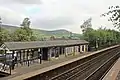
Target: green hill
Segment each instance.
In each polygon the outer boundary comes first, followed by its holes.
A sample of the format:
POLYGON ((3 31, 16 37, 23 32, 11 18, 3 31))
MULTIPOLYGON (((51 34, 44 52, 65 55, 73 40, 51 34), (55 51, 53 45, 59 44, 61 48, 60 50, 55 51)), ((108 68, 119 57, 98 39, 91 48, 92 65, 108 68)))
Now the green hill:
MULTIPOLYGON (((38 39, 45 38, 49 38, 51 36, 56 36, 54 37, 59 38, 63 36, 67 38, 69 37, 71 32, 63 29, 55 30, 51 31, 45 30, 36 29, 32 29, 33 31, 33 35, 35 35, 38 39)), ((11 32, 11 33, 15 31, 15 30, 19 28, 19 27, 14 26, 10 25, 2 25, 2 29, 3 28, 11 32)), ((80 38, 81 35, 80 34, 72 33, 72 37, 74 38, 78 38, 76 39, 80 38)))

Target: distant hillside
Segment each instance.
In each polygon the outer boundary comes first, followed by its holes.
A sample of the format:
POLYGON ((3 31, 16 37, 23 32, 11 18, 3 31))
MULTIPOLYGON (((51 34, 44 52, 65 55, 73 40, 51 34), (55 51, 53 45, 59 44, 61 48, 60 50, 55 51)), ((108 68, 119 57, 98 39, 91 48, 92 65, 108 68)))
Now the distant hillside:
POLYGON ((11 32, 13 32, 17 29, 20 28, 15 26, 9 25, 2 25, 2 29, 3 28, 11 32))
MULTIPOLYGON (((62 37, 62 36, 66 37, 66 38, 70 36, 70 31, 69 31, 62 29, 50 31, 37 29, 32 29, 33 31, 33 35, 35 35, 38 39, 45 38, 43 37, 48 38, 51 36, 54 36, 58 38, 62 37)), ((19 27, 8 25, 2 25, 2 29, 3 28, 11 32, 13 32, 17 29, 19 28, 19 27)), ((81 35, 80 34, 72 33, 73 38, 80 38, 81 35)))

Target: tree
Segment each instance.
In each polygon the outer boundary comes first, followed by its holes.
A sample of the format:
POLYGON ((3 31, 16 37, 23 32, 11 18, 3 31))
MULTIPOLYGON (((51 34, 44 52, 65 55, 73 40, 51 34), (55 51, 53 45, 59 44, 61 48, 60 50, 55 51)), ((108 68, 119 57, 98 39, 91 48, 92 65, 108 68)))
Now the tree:
POLYGON ((30 29, 30 23, 31 23, 29 19, 30 18, 25 18, 22 23, 21 26, 24 26, 22 27, 21 28, 16 30, 13 34, 13 40, 16 41, 34 41, 38 39, 33 35, 32 29, 30 29))
POLYGON ((91 19, 89 19, 85 21, 81 26, 83 32, 83 36, 84 38, 83 39, 87 40, 89 42, 89 46, 91 47, 95 47, 97 49, 101 47, 106 47, 117 43, 120 42, 120 38, 119 35, 120 37, 120 32, 114 30, 106 29, 107 28, 102 29, 102 27, 96 30, 93 29, 91 23, 91 19))
POLYGON ((109 18, 108 21, 114 22, 113 23, 114 27, 118 27, 116 28, 120 29, 120 7, 118 6, 110 6, 109 9, 110 10, 106 13, 102 14, 102 16, 107 16, 108 14, 109 18))
POLYGON ((92 23, 91 25, 92 18, 87 19, 89 20, 84 21, 84 23, 80 26, 82 30, 83 34, 83 39, 87 40, 89 42, 89 46, 92 47, 96 47, 96 41, 97 39, 96 30, 92 29, 92 23))
POLYGON ((87 30, 87 29, 92 27, 91 20, 92 22, 92 18, 87 19, 89 20, 84 21, 84 23, 79 27, 81 28, 83 33, 87 30))
POLYGON ((51 40, 55 40, 55 36, 51 36, 50 39, 51 40))
POLYGON ((79 27, 82 29, 83 35, 85 40, 90 41, 91 39, 90 35, 93 34, 91 32, 93 31, 91 22, 92 18, 87 19, 89 20, 84 21, 84 23, 79 27))
POLYGON ((68 38, 71 39, 72 39, 72 36, 73 38, 72 32, 70 32, 68 38))
POLYGON ((0 16, 0 46, 3 42, 8 41, 10 41, 10 35, 9 31, 6 30, 2 28, 2 20, 0 16))
POLYGON ((2 20, 0 16, 0 32, 2 28, 2 20))
POLYGON ((64 40, 65 38, 65 36, 60 37, 64 40))
POLYGON ((5 30, 6 29, 1 28, 0 35, 0 44, 4 43, 2 42, 10 41, 11 38, 10 35, 9 31, 5 30))
POLYGON ((25 28, 29 28, 30 27, 30 23, 31 23, 29 18, 24 18, 24 19, 21 25, 22 26, 25 28))
POLYGON ((30 38, 31 41, 35 41, 38 40, 37 37, 32 35, 30 38))
POLYGON ((30 38, 27 33, 25 29, 19 28, 21 29, 17 29, 13 34, 13 41, 30 41, 30 38))
POLYGON ((24 18, 23 22, 22 22, 21 26, 23 26, 22 29, 26 30, 27 34, 27 36, 32 36, 32 34, 33 34, 31 29, 30 28, 30 24, 31 22, 29 18, 24 18))

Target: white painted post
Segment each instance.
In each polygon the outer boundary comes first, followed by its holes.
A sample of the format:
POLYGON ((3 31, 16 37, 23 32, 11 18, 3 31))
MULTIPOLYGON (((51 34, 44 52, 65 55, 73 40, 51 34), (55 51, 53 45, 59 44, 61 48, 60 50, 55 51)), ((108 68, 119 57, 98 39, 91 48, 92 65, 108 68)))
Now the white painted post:
POLYGON ((84 52, 82 50, 82 45, 80 45, 80 52, 84 52))
POLYGON ((88 53, 88 43, 86 46, 87 51, 88 53))
POLYGON ((84 45, 84 52, 86 52, 86 45, 84 45))

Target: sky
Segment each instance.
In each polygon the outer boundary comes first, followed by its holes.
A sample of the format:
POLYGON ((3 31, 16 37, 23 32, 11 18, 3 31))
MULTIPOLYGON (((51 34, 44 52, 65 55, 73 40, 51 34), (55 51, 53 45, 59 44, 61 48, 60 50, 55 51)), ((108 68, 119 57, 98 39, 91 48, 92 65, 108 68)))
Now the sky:
POLYGON ((108 11, 108 7, 112 5, 113 6, 118 5, 120 2, 119 0, 0 0, 0 15, 2 19, 2 23, 4 24, 19 25, 20 25, 25 17, 26 17, 30 18, 31 24, 31 28, 41 29, 48 30, 65 29, 71 31, 75 33, 81 33, 80 25, 86 20, 91 17, 92 19, 92 27, 95 29, 97 29, 102 26, 112 29, 114 28, 111 22, 108 22, 107 17, 100 17, 100 15, 108 11))

